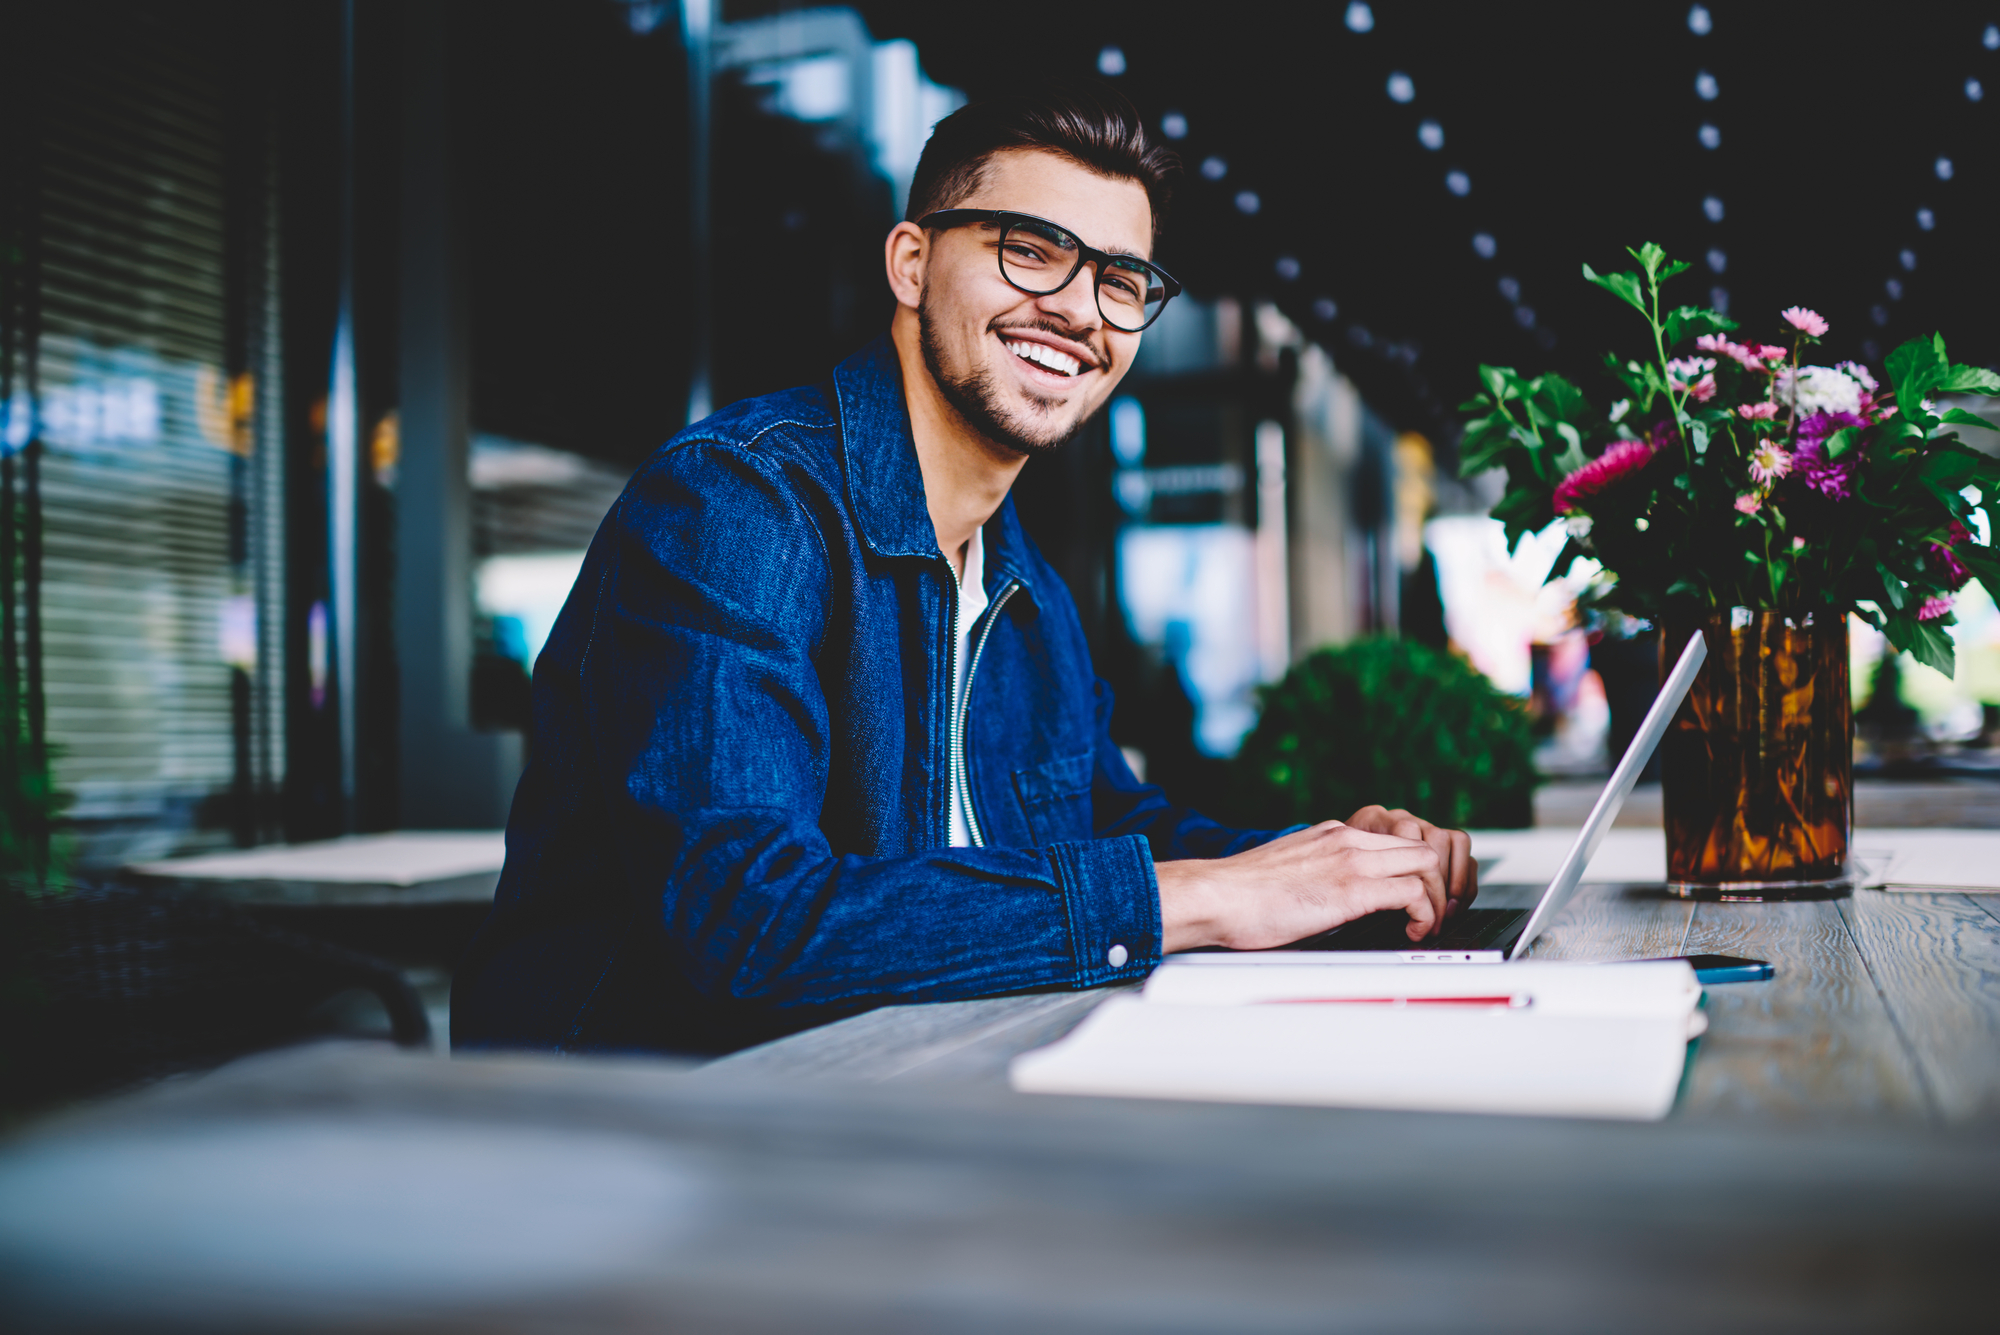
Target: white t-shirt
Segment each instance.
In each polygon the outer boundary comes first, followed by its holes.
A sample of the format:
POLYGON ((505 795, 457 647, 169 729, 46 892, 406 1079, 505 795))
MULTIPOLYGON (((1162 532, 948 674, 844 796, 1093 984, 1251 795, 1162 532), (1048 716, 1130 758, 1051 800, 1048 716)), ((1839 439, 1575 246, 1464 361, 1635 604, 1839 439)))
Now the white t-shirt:
MULTIPOLYGON (((956 630, 958 646, 953 687, 953 719, 963 708, 968 667, 973 650, 974 630, 989 601, 983 582, 983 543, 980 531, 975 530, 966 548, 959 590, 956 630)), ((959 786, 959 771, 952 757, 947 757, 950 776, 950 845, 964 848, 972 843, 970 826, 965 809, 966 799, 959 786)))

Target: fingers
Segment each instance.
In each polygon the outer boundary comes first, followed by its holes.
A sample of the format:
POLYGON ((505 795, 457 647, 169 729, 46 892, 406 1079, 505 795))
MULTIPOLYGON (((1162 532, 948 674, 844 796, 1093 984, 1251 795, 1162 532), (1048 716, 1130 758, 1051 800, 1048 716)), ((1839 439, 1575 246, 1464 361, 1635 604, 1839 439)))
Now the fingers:
POLYGON ((1436 848, 1429 841, 1405 840, 1389 836, 1372 836, 1377 840, 1390 840, 1387 847, 1357 847, 1349 854, 1355 870, 1368 882, 1389 887, 1386 898, 1375 907, 1403 908, 1411 914, 1413 927, 1423 925, 1418 937, 1431 935, 1442 926, 1449 902, 1441 859, 1436 848))
POLYGON ((1449 838, 1452 852, 1448 865, 1447 886, 1453 909, 1462 909, 1469 906, 1477 895, 1478 868, 1476 859, 1472 856, 1469 835, 1464 831, 1453 830, 1445 832, 1449 838))
POLYGON ((1471 853, 1469 836, 1465 832, 1440 828, 1403 809, 1388 809, 1378 804, 1357 810, 1347 823, 1352 829, 1426 843, 1437 853, 1442 874, 1443 898, 1440 904, 1440 917, 1457 912, 1470 905, 1477 893, 1477 864, 1471 853))

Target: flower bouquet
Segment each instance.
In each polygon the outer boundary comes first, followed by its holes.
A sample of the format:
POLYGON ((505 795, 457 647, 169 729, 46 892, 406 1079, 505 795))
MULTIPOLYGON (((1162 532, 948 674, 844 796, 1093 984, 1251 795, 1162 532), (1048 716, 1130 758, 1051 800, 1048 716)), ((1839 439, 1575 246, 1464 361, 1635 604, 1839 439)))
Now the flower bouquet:
POLYGON ((1941 335, 1896 347, 1878 375, 1859 363, 1807 364, 1805 355, 1829 330, 1821 315, 1794 306, 1771 331, 1781 342, 1735 341, 1736 321, 1694 305, 1663 310, 1661 286, 1687 268, 1650 243, 1632 251, 1640 271, 1583 276, 1637 310, 1651 338, 1639 357, 1606 356, 1615 401, 1600 411, 1571 380, 1482 365, 1484 392, 1467 404, 1462 473, 1505 468, 1509 488, 1494 509, 1512 544, 1562 517, 1571 535, 1551 578, 1588 556, 1602 567, 1592 601, 1665 627, 1664 653, 1674 654, 1696 630, 1709 637, 1710 661, 1662 748, 1671 884, 1684 893, 1842 887, 1852 807, 1845 620, 1851 611, 1882 630, 1892 645, 1949 674, 1953 668, 1951 595, 1974 577, 2000 592, 2000 555, 1987 542, 2000 493, 2000 462, 1961 443, 1952 426, 1989 424, 1934 397, 1950 393, 2000 394, 2000 374, 1949 362, 1941 335))

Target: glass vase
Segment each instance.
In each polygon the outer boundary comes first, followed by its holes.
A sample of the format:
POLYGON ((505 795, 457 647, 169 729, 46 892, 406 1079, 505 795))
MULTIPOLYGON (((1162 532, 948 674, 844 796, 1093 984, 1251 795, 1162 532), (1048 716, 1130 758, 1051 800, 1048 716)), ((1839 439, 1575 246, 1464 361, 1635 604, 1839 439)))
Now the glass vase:
POLYGON ((1696 630, 1707 638, 1708 658, 1660 745, 1669 892, 1683 897, 1743 901, 1837 898, 1851 894, 1852 743, 1847 620, 1843 613, 1756 611, 1738 608, 1695 622, 1669 622, 1662 644, 1662 679, 1696 630))

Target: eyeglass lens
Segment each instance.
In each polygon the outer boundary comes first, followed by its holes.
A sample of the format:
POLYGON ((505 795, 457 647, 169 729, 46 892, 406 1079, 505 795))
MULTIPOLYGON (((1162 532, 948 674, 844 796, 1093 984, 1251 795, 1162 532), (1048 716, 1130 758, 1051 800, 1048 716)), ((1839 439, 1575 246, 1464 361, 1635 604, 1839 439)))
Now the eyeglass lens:
MULTIPOLYGON (((1035 295, 1046 295, 1063 287, 1077 271, 1079 244, 1075 236, 1050 224, 1021 222, 1008 225, 1001 233, 999 251, 1003 275, 1016 287, 1035 295)), ((1136 260, 1127 262, 1114 257, 1097 276, 1097 298, 1101 316, 1115 328, 1131 333, 1140 330, 1156 316, 1166 299, 1165 289, 1148 265, 1136 260)))

